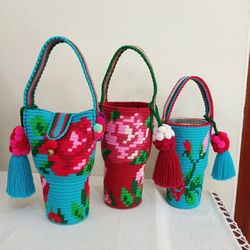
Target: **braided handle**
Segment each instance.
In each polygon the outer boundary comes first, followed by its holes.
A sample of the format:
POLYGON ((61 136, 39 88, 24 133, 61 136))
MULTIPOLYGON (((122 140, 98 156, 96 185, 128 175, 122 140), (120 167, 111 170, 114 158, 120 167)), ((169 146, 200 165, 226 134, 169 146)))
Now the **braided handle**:
POLYGON ((169 122, 172 111, 178 97, 180 93, 186 84, 191 80, 193 80, 197 85, 198 86, 204 101, 205 109, 205 115, 210 118, 213 119, 214 115, 213 102, 211 94, 207 84, 206 83, 203 79, 197 76, 187 76, 189 77, 184 77, 179 80, 176 84, 169 96, 165 104, 162 118, 165 122, 169 122))
POLYGON ((27 83, 24 93, 24 106, 27 107, 32 107, 36 106, 35 103, 35 91, 42 74, 48 60, 50 53, 55 46, 60 43, 65 43, 69 45, 73 50, 77 56, 81 65, 83 72, 88 84, 91 93, 93 104, 93 109, 96 114, 98 108, 97 105, 97 100, 96 95, 90 75, 87 66, 86 62, 83 56, 80 51, 75 44, 66 38, 64 37, 58 36, 54 36, 56 37, 52 37, 46 41, 42 48, 40 52, 36 63, 32 73, 27 83))
POLYGON ((148 67, 152 78, 154 89, 153 97, 152 98, 151 103, 150 101, 151 106, 154 105, 157 92, 157 84, 153 69, 151 64, 145 52, 140 47, 131 45, 126 45, 119 48, 114 55, 110 63, 103 80, 102 87, 102 94, 100 104, 100 108, 102 104, 102 103, 107 101, 107 95, 109 84, 111 78, 117 63, 120 57, 123 53, 124 52, 129 49, 134 51, 138 53, 143 59, 148 67))

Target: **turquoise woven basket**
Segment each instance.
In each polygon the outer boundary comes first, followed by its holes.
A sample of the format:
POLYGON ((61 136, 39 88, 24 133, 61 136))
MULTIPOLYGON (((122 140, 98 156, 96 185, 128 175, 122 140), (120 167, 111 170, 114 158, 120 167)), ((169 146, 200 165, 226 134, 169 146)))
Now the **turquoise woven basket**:
POLYGON ((210 140, 211 124, 204 119, 194 118, 170 118, 173 107, 181 91, 188 81, 192 80, 197 84, 204 100, 205 106, 205 114, 213 118, 213 103, 210 92, 206 83, 201 78, 194 76, 190 77, 184 77, 179 80, 172 91, 165 105, 163 115, 163 119, 167 124, 171 125, 176 137, 176 151, 179 157, 183 176, 183 181, 181 187, 172 188, 168 188, 166 200, 171 206, 179 208, 186 209, 197 207, 200 203, 201 196, 204 176, 204 172, 208 162, 208 157, 210 140))
POLYGON ((70 41, 66 38, 62 37, 52 37, 43 46, 32 74, 25 89, 24 96, 24 106, 21 111, 23 125, 31 147, 32 154, 37 170, 40 173, 47 216, 53 222, 61 224, 71 224, 76 223, 86 218, 89 212, 89 185, 88 183, 89 175, 94 163, 95 151, 95 141, 93 135, 93 127, 95 124, 97 113, 97 105, 95 92, 92 83, 85 61, 78 48, 70 41), (34 97, 36 87, 47 62, 51 50, 59 43, 65 43, 69 45, 76 54, 79 60, 92 95, 93 103, 93 109, 78 113, 69 114, 67 113, 55 113, 38 108, 35 104, 34 97))

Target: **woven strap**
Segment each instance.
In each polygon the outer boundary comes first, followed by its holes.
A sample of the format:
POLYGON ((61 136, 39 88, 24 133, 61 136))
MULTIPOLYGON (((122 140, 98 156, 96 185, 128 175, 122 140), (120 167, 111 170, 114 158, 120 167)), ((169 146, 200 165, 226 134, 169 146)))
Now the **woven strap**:
POLYGON ((35 91, 42 74, 48 60, 50 53, 55 46, 60 43, 65 43, 69 45, 73 50, 77 56, 80 62, 83 72, 88 84, 91 93, 93 104, 93 108, 96 114, 97 110, 97 100, 95 91, 92 82, 87 66, 86 62, 83 56, 80 51, 75 44, 66 38, 65 37, 55 36, 57 37, 52 37, 46 41, 42 48, 40 52, 35 66, 26 86, 24 93, 24 106, 27 107, 32 107, 36 106, 35 103, 35 91))
POLYGON ((111 61, 104 77, 104 79, 102 85, 102 93, 100 106, 103 102, 106 102, 107 100, 107 95, 109 84, 111 78, 117 63, 120 57, 126 50, 130 49, 138 53, 143 59, 147 65, 148 67, 153 81, 154 91, 152 99, 150 103, 151 104, 153 105, 155 102, 155 100, 157 92, 157 84, 153 69, 151 64, 145 52, 140 48, 136 46, 130 45, 126 45, 119 48, 114 55, 111 61))
POLYGON ((193 80, 197 85, 198 86, 204 101, 205 109, 205 115, 213 119, 214 114, 212 97, 209 89, 207 85, 203 79, 197 76, 187 76, 189 77, 184 77, 179 80, 176 84, 169 96, 165 104, 163 114, 163 121, 169 122, 171 114, 174 106, 179 95, 185 85, 191 80, 193 80))

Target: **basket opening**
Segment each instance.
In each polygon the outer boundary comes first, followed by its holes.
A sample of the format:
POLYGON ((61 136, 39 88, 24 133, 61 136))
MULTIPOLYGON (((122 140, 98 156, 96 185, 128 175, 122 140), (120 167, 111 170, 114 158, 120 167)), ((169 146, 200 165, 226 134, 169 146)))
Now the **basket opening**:
POLYGON ((106 102, 102 104, 104 105, 104 106, 120 108, 128 108, 143 109, 147 108, 147 109, 149 108, 149 104, 145 102, 106 102))
POLYGON ((205 119, 199 118, 173 118, 169 120, 171 121, 170 122, 175 124, 188 125, 202 125, 208 123, 205 119))

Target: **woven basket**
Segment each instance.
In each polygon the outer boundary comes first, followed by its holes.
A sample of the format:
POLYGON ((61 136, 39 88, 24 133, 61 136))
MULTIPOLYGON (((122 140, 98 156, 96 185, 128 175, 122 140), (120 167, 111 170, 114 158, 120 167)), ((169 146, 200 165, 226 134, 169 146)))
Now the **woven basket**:
POLYGON ((102 153, 105 163, 104 186, 104 199, 105 203, 112 207, 119 208, 131 208, 140 204, 142 195, 143 185, 144 166, 150 154, 152 139, 152 123, 155 98, 157 91, 157 86, 153 70, 145 54, 140 48, 132 46, 123 46, 116 52, 111 61, 103 81, 102 90, 102 96, 100 106, 104 113, 107 124, 106 132, 102 141, 102 153), (107 92, 110 80, 115 67, 122 53, 129 49, 133 50, 139 54, 146 63, 150 71, 153 80, 154 88, 154 93, 151 103, 139 102, 111 102, 107 101, 107 92))
POLYGON ((195 118, 170 118, 174 105, 180 93, 185 85, 192 79, 198 86, 204 100, 205 106, 205 114, 213 119, 213 101, 207 84, 200 78, 195 76, 190 77, 185 77, 179 80, 172 91, 165 105, 163 115, 163 119, 167 124, 171 125, 176 137, 176 151, 179 157, 181 165, 183 177, 183 182, 180 187, 176 188, 167 189, 167 202, 174 207, 186 209, 197 207, 200 202, 204 176, 204 172, 207 166, 209 149, 211 128, 211 123, 206 121, 205 119, 195 118))
POLYGON ((37 170, 41 176, 46 213, 49 219, 53 222, 61 224, 71 224, 76 223, 82 220, 88 215, 89 209, 89 189, 88 178, 94 163, 95 151, 95 142, 92 129, 96 121, 97 109, 96 95, 83 57, 78 48, 70 41, 63 37, 52 37, 43 46, 32 74, 29 80, 24 93, 24 106, 21 111, 22 119, 22 123, 31 146, 32 154, 37 170), (65 43, 69 45, 76 54, 79 60, 92 95, 93 103, 93 109, 83 112, 70 114, 64 113, 55 113, 38 108, 35 104, 35 90, 39 80, 47 62, 49 55, 53 48, 60 43, 65 43))

